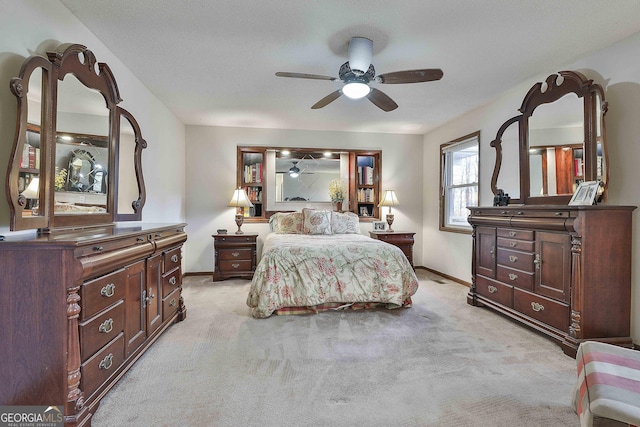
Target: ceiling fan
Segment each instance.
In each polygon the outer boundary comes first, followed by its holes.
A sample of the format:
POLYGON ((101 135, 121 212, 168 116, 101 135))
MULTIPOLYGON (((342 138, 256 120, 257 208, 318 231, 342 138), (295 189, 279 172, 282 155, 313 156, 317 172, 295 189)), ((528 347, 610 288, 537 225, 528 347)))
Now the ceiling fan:
MULTIPOLYGON (((395 109, 399 106, 387 95, 378 89, 370 86, 371 82, 386 84, 400 84, 426 82, 442 79, 443 73, 441 69, 427 69, 407 70, 375 75, 375 68, 371 63, 373 48, 373 43, 370 39, 362 37, 354 37, 350 40, 348 51, 349 60, 340 67, 338 74, 340 80, 344 82, 344 86, 323 98, 310 108, 317 109, 324 107, 343 95, 353 99, 367 97, 374 105, 387 112, 395 109)), ((335 81, 339 78, 322 75, 286 72, 276 72, 276 76, 285 77, 335 81)))

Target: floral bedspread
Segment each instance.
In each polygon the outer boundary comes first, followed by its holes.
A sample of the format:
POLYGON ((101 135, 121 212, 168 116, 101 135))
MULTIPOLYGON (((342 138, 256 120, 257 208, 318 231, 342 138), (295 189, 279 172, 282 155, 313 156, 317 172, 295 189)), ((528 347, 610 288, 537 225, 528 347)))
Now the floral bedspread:
POLYGON ((246 304, 252 308, 252 316, 258 318, 268 317, 275 311, 284 307, 304 307, 333 302, 347 303, 370 302, 386 303, 387 308, 401 307, 418 289, 418 281, 413 269, 402 251, 396 246, 358 234, 320 235, 270 233, 266 239, 261 260, 254 274, 246 304))

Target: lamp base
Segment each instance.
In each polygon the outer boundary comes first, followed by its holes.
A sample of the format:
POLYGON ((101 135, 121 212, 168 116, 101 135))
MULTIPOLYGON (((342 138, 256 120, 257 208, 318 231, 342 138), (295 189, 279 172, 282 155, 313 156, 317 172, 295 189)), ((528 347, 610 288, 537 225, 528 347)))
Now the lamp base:
POLYGON ((235 216, 235 220, 236 224, 238 227, 238 229, 235 234, 244 234, 244 233, 241 229, 244 219, 244 215, 242 214, 236 214, 235 216))
POLYGON ((387 214, 386 217, 386 222, 388 223, 389 229, 388 227, 388 232, 392 232, 394 231, 392 228, 392 224, 394 220, 394 215, 392 214, 387 214))

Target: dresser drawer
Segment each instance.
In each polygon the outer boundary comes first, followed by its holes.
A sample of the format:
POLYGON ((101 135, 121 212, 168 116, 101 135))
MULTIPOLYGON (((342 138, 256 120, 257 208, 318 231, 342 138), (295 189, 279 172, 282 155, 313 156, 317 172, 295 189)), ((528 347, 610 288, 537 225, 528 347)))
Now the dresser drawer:
POLYGON ((86 321, 80 322, 79 327, 81 350, 81 359, 85 360, 124 330, 124 320, 125 306, 124 301, 120 300, 116 305, 86 321))
POLYGON ((151 251, 152 245, 146 237, 147 236, 134 236, 127 238, 121 238, 111 241, 102 242, 87 246, 80 247, 75 250, 75 256, 78 257, 94 255, 106 252, 129 248, 138 245, 147 244, 151 251))
POLYGON ((101 350, 81 365, 81 388, 84 393, 85 399, 89 398, 118 368, 122 363, 124 359, 124 333, 120 333, 117 337, 108 344, 101 350))
POLYGON ((568 305, 534 294, 515 288, 514 291, 514 308, 518 311, 530 317, 540 321, 557 329, 564 331, 568 330, 570 324, 569 309, 568 305))
POLYGON ((232 272, 237 271, 246 272, 252 270, 252 260, 239 260, 235 261, 219 261, 220 272, 232 272))
POLYGON ((534 241, 527 241, 508 238, 499 237, 497 240, 497 246, 526 252, 534 252, 534 241))
POLYGON ((497 228, 497 236, 502 237, 521 240, 526 240, 530 241, 534 240, 534 231, 530 230, 513 229, 505 228, 497 228))
POLYGON ((175 314, 178 309, 179 305, 179 299, 181 295, 179 290, 177 288, 175 291, 166 297, 163 301, 163 322, 171 318, 175 314))
POLYGON ((163 253, 163 272, 168 272, 180 266, 181 264, 181 247, 177 247, 163 253))
POLYGON ((221 261, 249 260, 251 260, 253 253, 253 249, 242 249, 223 249, 219 250, 219 256, 221 261))
POLYGON ((241 245, 246 247, 247 244, 256 244, 256 235, 217 235, 215 239, 216 246, 220 247, 237 245, 241 245))
POLYGON ((498 248, 497 253, 497 261, 498 265, 506 266, 509 268, 513 268, 528 272, 533 272, 533 263, 534 257, 533 253, 529 253, 510 250, 502 248, 498 248))
POLYGON ((513 287, 491 280, 485 278, 481 276, 476 276, 476 290, 477 294, 481 295, 507 307, 513 307, 513 287))
POLYGON ((167 296, 177 288, 181 285, 181 268, 176 268, 163 276, 163 298, 167 296))
POLYGON ((497 266, 497 279, 502 282, 515 286, 519 288, 528 290, 533 291, 534 273, 517 270, 509 268, 502 266, 497 266))
POLYGON ((84 320, 89 318, 110 305, 111 305, 122 299, 125 295, 127 274, 126 269, 122 269, 85 283, 81 287, 80 293, 82 309, 80 313, 80 320, 84 320))

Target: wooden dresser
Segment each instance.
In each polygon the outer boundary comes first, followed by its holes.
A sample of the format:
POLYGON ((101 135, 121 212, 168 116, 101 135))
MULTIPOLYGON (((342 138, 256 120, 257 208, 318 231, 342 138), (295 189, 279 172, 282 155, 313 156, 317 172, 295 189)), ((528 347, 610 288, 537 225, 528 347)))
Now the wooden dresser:
POLYGON ((184 231, 185 224, 157 225, 122 224, 58 232, 47 235, 28 234, 12 236, 0 242, 0 258, 2 307, 0 321, 3 326, 0 336, 0 356, 1 364, 0 403, 4 405, 59 405, 64 407, 65 425, 89 425, 91 417, 104 396, 171 323, 185 319, 186 313, 182 298, 181 248, 187 237, 184 231))
POLYGON ((636 208, 629 206, 585 206, 541 205, 535 206, 482 207, 472 208, 469 220, 473 227, 473 248, 472 285, 467 298, 469 304, 489 307, 545 334, 558 341, 565 353, 574 356, 581 341, 593 340, 631 347, 630 329, 631 289, 631 243, 632 211, 636 208))

